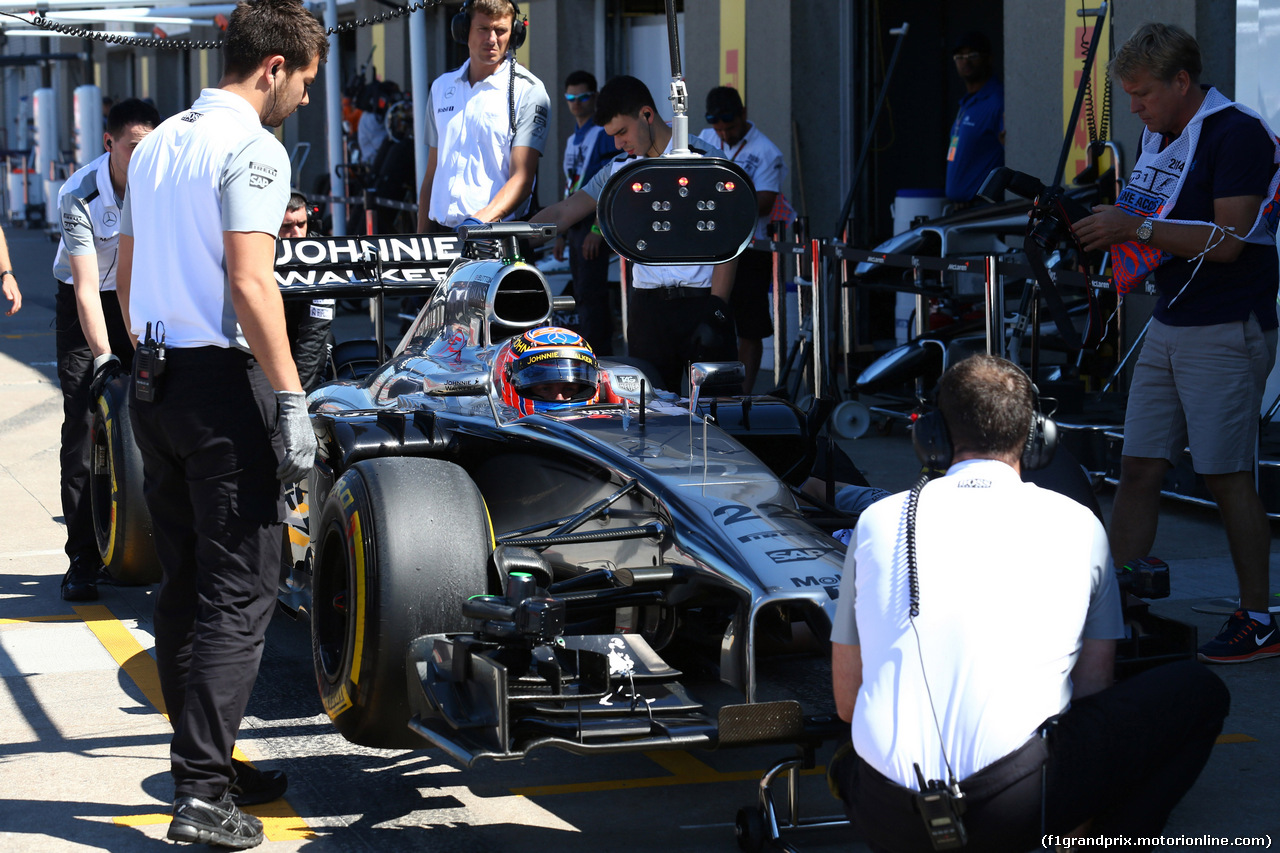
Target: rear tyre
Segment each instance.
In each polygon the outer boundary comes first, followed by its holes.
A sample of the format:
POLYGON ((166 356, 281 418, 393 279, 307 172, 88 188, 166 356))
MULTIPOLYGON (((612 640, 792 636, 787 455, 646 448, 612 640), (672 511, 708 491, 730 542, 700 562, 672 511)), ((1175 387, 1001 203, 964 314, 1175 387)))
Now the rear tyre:
POLYGON ((146 584, 158 582, 161 577, 161 567, 155 548, 151 518, 144 499, 142 459, 134 438, 129 413, 130 383, 128 377, 119 377, 106 385, 95 406, 91 437, 93 442, 89 487, 95 534, 100 556, 108 572, 116 581, 127 584, 146 584))
POLYGON ((420 635, 471 630, 470 620, 462 615, 462 603, 470 596, 487 592, 487 561, 494 544, 485 501, 462 468, 442 460, 392 457, 358 461, 336 482, 325 503, 317 535, 311 621, 314 665, 323 706, 342 735, 353 743, 376 748, 410 748, 423 746, 421 739, 406 729, 411 715, 406 662, 408 644, 420 635))

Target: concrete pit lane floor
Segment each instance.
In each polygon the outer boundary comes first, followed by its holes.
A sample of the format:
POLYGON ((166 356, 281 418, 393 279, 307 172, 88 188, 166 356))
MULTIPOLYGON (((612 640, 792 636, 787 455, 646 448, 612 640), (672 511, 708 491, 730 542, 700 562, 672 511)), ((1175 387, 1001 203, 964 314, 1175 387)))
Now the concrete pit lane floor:
MULTIPOLYGON (((42 234, 11 229, 6 232, 24 294, 25 308, 15 317, 0 317, 0 470, 4 491, 0 554, 0 848, 20 851, 109 850, 123 853, 164 849, 172 787, 168 769, 169 725, 160 712, 151 627, 152 588, 103 585, 99 602, 73 606, 59 598, 64 539, 58 485, 58 443, 62 414, 54 361, 52 243, 42 234)), ((262 668, 238 741, 242 758, 289 773, 290 787, 285 799, 249 810, 264 819, 268 851, 356 851, 624 850, 734 851, 734 813, 754 800, 759 774, 791 751, 777 746, 715 752, 656 751, 605 757, 579 757, 547 750, 520 762, 488 763, 464 771, 437 750, 383 751, 353 747, 336 734, 321 708, 314 684, 308 626, 277 614, 268 633, 262 668)), ((1194 838, 1279 837, 1274 805, 1280 737, 1275 698, 1280 659, 1217 669, 1231 689, 1233 710, 1204 775, 1173 815, 1164 834, 1194 838)), ((1234 579, 1215 511, 1165 501, 1156 552, 1173 566, 1173 595, 1152 610, 1196 625, 1202 638, 1215 634, 1223 618, 1197 613, 1191 605, 1234 594, 1234 579)), ((873 484, 893 490, 908 488, 917 470, 909 440, 900 429, 843 445, 873 484)), ((803 816, 837 814, 820 774, 832 748, 827 746, 801 781, 803 816)), ((787 835, 788 842, 801 851, 866 850, 845 828, 787 835)), ((1010 619, 1034 632, 1035 601, 1010 619)), ((1166 849, 1218 849, 1218 845, 1194 843, 1166 849)), ((812 680, 804 692, 826 689, 812 680)))

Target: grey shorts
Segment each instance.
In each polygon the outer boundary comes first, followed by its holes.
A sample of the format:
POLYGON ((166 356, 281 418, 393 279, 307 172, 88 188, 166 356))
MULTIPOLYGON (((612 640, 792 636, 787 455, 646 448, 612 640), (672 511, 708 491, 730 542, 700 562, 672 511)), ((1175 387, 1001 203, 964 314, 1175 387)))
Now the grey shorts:
POLYGON ((1277 330, 1263 332, 1254 316, 1245 321, 1194 327, 1174 327, 1153 319, 1136 365, 1125 418, 1123 455, 1134 457, 1163 458, 1173 463, 1189 445, 1195 472, 1202 474, 1222 474, 1251 470, 1255 460, 1259 417, 1266 380, 1275 361, 1277 330))

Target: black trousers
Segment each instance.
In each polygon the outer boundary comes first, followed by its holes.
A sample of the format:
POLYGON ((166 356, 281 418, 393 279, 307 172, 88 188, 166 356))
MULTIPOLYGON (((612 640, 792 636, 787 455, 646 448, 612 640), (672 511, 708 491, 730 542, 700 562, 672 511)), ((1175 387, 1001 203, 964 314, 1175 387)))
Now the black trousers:
MULTIPOLYGON (((1041 848, 1042 834, 1064 836, 1092 817, 1091 835, 1123 835, 1131 838, 1159 836, 1171 812, 1194 783, 1206 762, 1229 709, 1230 697, 1222 681, 1199 662, 1185 661, 1151 669, 1101 692, 1079 700, 1050 727, 1047 739, 1034 738, 1023 747, 960 783, 969 805, 963 819, 969 837, 967 849, 989 853, 1014 853, 1041 848)), ((882 776, 851 751, 834 770, 851 822, 876 853, 928 853, 932 850, 911 791, 882 776)))
POLYGON ((331 330, 332 319, 311 316, 312 299, 294 298, 285 300, 284 305, 286 332, 291 348, 291 352, 304 390, 309 393, 327 379, 327 372, 333 337, 331 330))
MULTIPOLYGON (((60 462, 61 500, 67 531, 65 551, 69 558, 83 556, 94 566, 99 554, 93 526, 92 509, 88 491, 92 444, 91 438, 92 416, 89 388, 92 377, 93 357, 79 320, 73 285, 58 282, 55 301, 56 353, 58 375, 63 397, 64 419, 61 432, 60 462)), ((127 370, 132 364, 133 350, 115 292, 105 290, 100 295, 111 351, 118 356, 127 370)))
POLYGON ((151 515, 163 576, 155 604, 156 657, 162 691, 174 732, 170 756, 176 796, 219 797, 231 781, 231 751, 257 672, 279 577, 283 511, 282 490, 274 474, 283 451, 274 392, 254 359, 239 350, 205 347, 169 350, 161 397, 153 403, 130 399, 132 423, 144 463, 144 492, 151 515))
MULTIPOLYGON (((651 362, 658 372, 664 389, 680 394, 686 376, 688 363, 694 360, 693 332, 705 318, 710 292, 708 287, 702 294, 669 298, 663 289, 647 289, 630 287, 628 305, 628 355, 651 362)), ((736 346, 731 336, 724 352, 699 356, 708 360, 733 360, 737 358, 736 346)))
POLYGON ((591 233, 589 224, 580 223, 569 229, 567 236, 568 256, 578 317, 579 333, 586 338, 594 353, 600 358, 613 355, 613 322, 608 283, 608 268, 611 252, 606 244, 602 243, 596 257, 590 261, 582 256, 582 247, 587 235, 591 233))

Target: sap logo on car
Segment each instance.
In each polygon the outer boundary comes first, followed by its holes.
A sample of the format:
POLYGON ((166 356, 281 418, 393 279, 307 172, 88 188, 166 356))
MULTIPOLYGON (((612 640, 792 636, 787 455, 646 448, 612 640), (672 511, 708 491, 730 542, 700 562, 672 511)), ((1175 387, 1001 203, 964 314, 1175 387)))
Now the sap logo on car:
POLYGON ((765 555, 778 564, 807 561, 818 559, 834 550, 834 547, 819 546, 821 547, 791 548, 767 551, 765 555))
POLYGON ((790 579, 796 588, 822 587, 832 601, 838 599, 841 580, 841 575, 837 574, 832 576, 816 577, 812 576, 802 577, 794 577, 790 579))

